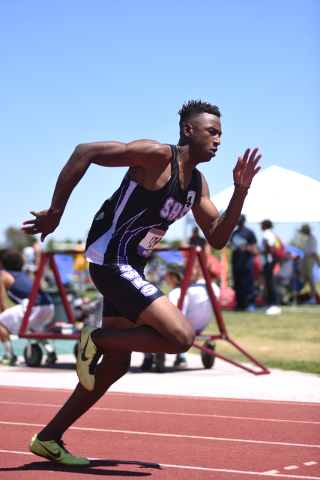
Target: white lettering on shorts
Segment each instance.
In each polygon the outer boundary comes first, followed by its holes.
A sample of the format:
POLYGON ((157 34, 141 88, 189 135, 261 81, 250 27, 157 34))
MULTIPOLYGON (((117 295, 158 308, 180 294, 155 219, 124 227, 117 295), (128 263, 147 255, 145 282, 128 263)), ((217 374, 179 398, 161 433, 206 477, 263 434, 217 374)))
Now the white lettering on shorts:
POLYGON ((132 283, 137 289, 139 289, 142 294, 147 297, 152 295, 158 291, 158 288, 149 282, 143 279, 143 277, 134 269, 129 265, 122 265, 118 267, 122 273, 121 276, 132 283))
POLYGON ((134 269, 131 266, 130 269, 128 269, 121 274, 122 277, 125 278, 130 281, 136 278, 137 277, 139 277, 139 273, 134 269))
POLYGON ((145 285, 149 284, 149 282, 144 280, 143 279, 140 275, 139 277, 135 278, 131 283, 137 288, 139 289, 143 287, 145 285))
POLYGON ((154 294, 158 291, 157 287, 149 283, 149 284, 145 286, 141 289, 141 294, 142 292, 144 296, 150 296, 154 294))

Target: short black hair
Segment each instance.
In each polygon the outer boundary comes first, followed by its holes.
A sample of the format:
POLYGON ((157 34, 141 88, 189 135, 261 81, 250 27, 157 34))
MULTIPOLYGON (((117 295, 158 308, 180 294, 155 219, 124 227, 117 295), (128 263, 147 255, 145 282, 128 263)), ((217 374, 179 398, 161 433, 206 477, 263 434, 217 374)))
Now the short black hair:
POLYGON ((187 120, 192 117, 200 115, 204 113, 208 113, 221 117, 221 113, 218 107, 209 103, 195 100, 191 100, 184 103, 182 107, 178 113, 180 116, 180 123, 187 120))
POLYGON ((261 226, 266 227, 264 228, 269 229, 273 228, 273 223, 268 219, 265 220, 261 222, 261 226))
POLYGON ((8 249, 2 249, 4 250, 0 250, 0 260, 3 264, 3 268, 7 270, 17 271, 21 271, 24 264, 24 259, 21 253, 20 252, 8 249))

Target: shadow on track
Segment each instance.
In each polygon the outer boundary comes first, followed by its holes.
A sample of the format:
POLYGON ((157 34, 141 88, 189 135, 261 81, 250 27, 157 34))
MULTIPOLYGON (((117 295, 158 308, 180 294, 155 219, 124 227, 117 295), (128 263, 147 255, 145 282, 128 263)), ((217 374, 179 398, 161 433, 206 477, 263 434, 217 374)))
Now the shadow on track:
POLYGON ((126 477, 143 477, 150 476, 151 473, 139 471, 135 472, 123 470, 109 470, 110 467, 117 467, 121 465, 135 465, 143 469, 149 468, 161 470, 160 465, 151 463, 129 461, 107 460, 102 459, 100 460, 91 460, 89 467, 66 467, 55 462, 45 461, 34 462, 17 467, 5 468, 0 468, 0 472, 5 472, 14 471, 18 472, 33 471, 35 472, 40 471, 44 472, 49 471, 76 473, 95 475, 126 477), (98 468, 96 467, 107 467, 107 469, 98 468))

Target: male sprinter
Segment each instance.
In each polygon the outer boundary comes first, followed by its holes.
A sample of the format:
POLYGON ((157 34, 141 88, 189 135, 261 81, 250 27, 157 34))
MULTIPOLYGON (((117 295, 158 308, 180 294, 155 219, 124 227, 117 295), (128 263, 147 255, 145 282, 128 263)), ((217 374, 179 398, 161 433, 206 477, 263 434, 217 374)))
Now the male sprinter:
POLYGON ((195 335, 194 329, 186 318, 155 285, 145 280, 143 270, 153 248, 162 238, 171 224, 192 209, 196 221, 211 246, 218 250, 225 246, 238 221, 244 201, 253 178, 260 168, 257 164, 261 156, 256 148, 251 152, 248 148, 243 157, 239 157, 233 172, 235 189, 228 208, 220 217, 210 199, 207 181, 195 167, 201 163, 208 162, 216 155, 221 135, 220 110, 215 106, 199 101, 188 101, 180 111, 180 139, 177 147, 148 140, 140 140, 127 144, 111 142, 78 145, 58 177, 50 209, 38 213, 31 211, 35 219, 24 222, 26 235, 41 233, 42 241, 57 228, 71 193, 92 163, 105 167, 128 166, 128 170, 119 188, 102 206, 94 218, 87 241, 86 257, 90 264, 90 272, 93 282, 104 298, 102 329, 87 326, 82 330, 77 363, 77 371, 80 382, 69 399, 49 424, 31 440, 30 449, 33 453, 65 465, 80 466, 88 465, 90 460, 73 456, 65 450, 61 438, 62 434, 81 416, 101 398, 108 388, 129 370, 131 351, 175 354, 187 351, 193 343, 195 335), (103 358, 96 369, 97 362, 102 354, 103 358))

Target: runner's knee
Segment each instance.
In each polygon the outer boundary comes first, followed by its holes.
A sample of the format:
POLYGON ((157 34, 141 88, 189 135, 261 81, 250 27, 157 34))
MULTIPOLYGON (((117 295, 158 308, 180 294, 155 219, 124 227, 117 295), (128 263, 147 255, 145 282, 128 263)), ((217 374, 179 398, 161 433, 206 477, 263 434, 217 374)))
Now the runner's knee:
POLYGON ((195 337, 195 332, 191 324, 186 324, 188 325, 181 326, 181 328, 176 332, 175 339, 172 345, 173 349, 173 351, 167 353, 183 353, 189 350, 191 347, 194 341, 195 337))

